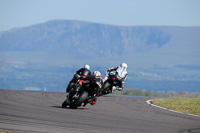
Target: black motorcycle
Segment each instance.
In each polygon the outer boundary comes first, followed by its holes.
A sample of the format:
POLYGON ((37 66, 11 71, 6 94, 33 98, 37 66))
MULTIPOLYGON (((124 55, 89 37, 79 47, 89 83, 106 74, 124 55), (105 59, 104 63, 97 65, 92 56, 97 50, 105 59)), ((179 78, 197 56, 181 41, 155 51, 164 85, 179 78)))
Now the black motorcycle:
POLYGON ((108 74, 108 78, 105 82, 104 80, 104 84, 102 88, 102 94, 108 94, 113 92, 113 87, 117 87, 118 85, 121 81, 120 79, 122 79, 118 76, 117 72, 113 71, 110 72, 106 74, 108 74))
POLYGON ((79 82, 81 80, 79 80, 72 89, 69 93, 66 100, 62 103, 62 107, 65 108, 67 107, 65 106, 69 106, 71 108, 76 109, 77 107, 84 106, 88 103, 94 104, 96 104, 92 102, 95 102, 91 100, 93 100, 91 96, 91 92, 93 88, 91 88, 90 84, 88 84, 80 85, 79 82))

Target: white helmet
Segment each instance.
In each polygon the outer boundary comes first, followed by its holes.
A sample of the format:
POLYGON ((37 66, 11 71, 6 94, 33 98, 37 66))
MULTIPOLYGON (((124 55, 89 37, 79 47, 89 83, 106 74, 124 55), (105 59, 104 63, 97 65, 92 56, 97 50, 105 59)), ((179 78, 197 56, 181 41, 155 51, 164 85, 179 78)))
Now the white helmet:
POLYGON ((98 71, 94 71, 93 74, 95 77, 100 77, 101 75, 102 74, 98 71))
POLYGON ((119 66, 127 68, 128 67, 126 63, 121 63, 121 65, 119 66))
POLYGON ((86 64, 85 66, 84 64, 84 68, 88 69, 89 70, 90 70, 90 66, 86 64))

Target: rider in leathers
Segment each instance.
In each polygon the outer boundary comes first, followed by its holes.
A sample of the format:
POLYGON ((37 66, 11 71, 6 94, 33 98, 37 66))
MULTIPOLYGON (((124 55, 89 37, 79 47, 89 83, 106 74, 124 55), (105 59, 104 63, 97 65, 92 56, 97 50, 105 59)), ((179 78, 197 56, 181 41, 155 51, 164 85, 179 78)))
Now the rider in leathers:
POLYGON ((89 103, 93 105, 94 104, 96 103, 98 95, 99 97, 100 95, 100 90, 103 85, 103 78, 101 77, 101 73, 98 71, 94 71, 93 74, 86 77, 79 81, 79 84, 83 86, 86 85, 90 84, 89 85, 88 89, 89 87, 91 91, 90 90, 89 94, 91 97, 91 99, 90 99, 84 103, 84 106, 89 103))
POLYGON ((113 90, 118 89, 116 90, 122 91, 123 87, 124 84, 128 74, 127 73, 127 67, 128 67, 126 63, 122 63, 121 65, 116 67, 110 68, 107 70, 104 80, 104 83, 108 78, 108 76, 109 72, 114 71, 116 71, 118 79, 120 82, 118 82, 118 84, 119 88, 114 87, 113 90))
POLYGON ((90 68, 90 66, 88 65, 83 65, 85 66, 77 71, 76 72, 73 77, 73 78, 69 83, 66 89, 66 91, 67 93, 71 91, 71 90, 74 86, 77 81, 81 78, 85 78, 87 76, 91 75, 90 68))

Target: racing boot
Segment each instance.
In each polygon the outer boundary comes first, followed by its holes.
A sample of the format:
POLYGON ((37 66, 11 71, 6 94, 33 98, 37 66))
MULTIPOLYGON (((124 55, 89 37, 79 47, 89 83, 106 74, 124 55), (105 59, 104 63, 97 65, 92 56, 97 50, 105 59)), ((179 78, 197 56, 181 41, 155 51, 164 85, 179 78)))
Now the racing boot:
POLYGON ((90 102, 91 106, 92 105, 96 104, 97 98, 95 97, 93 97, 90 102))

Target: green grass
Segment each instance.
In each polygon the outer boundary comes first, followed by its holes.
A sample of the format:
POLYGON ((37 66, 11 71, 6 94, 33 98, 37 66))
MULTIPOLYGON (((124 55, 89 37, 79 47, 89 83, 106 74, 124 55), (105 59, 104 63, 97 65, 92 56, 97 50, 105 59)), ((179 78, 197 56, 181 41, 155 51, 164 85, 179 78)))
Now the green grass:
POLYGON ((14 133, 16 132, 6 131, 0 131, 0 133, 14 133))
POLYGON ((160 93, 152 91, 137 89, 124 88, 123 91, 113 91, 115 92, 111 94, 122 95, 137 96, 155 97, 162 97, 177 98, 200 98, 200 94, 198 94, 186 92, 182 91, 184 92, 174 92, 164 93, 160 93))
POLYGON ((173 98, 171 99, 156 99, 152 101, 153 104, 170 109, 182 112, 190 114, 200 115, 200 98, 173 98))

